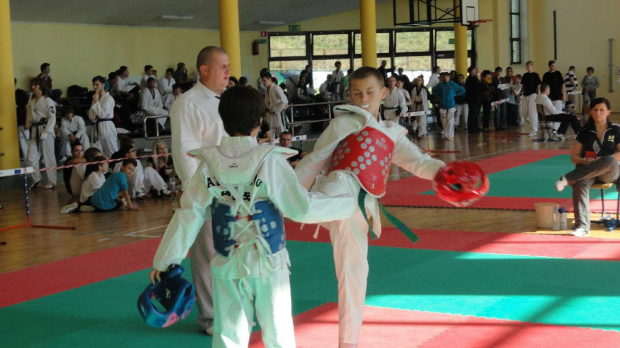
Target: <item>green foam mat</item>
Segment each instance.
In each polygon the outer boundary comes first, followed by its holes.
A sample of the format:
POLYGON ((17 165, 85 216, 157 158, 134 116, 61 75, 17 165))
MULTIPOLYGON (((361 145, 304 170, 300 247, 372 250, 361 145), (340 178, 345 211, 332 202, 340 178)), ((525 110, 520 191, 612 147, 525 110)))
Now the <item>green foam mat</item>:
MULTIPOLYGON (((559 155, 550 158, 515 167, 497 172, 489 175, 490 185, 490 189, 486 196, 493 197, 526 197, 530 198, 539 197, 568 198, 572 198, 572 190, 566 189, 560 192, 557 191, 554 184, 561 176, 574 169, 574 165, 570 162, 570 155, 559 155)), ((605 199, 616 199, 617 194, 615 190, 607 190, 605 193, 605 199)), ((591 199, 600 199, 600 190, 592 190, 590 193, 591 199)), ((431 190, 421 193, 425 195, 433 195, 434 191, 431 190)))
MULTIPOLYGON (((620 330, 620 321, 616 320, 620 307, 620 282, 615 275, 620 273, 620 263, 614 262, 533 257, 380 247, 369 247, 370 274, 367 301, 368 305, 393 308, 479 316, 544 323, 620 330)), ((141 345, 164 346, 210 346, 211 338, 198 333, 195 321, 197 310, 193 311, 188 318, 167 329, 154 329, 143 323, 136 309, 136 299, 148 282, 148 269, 57 294, 0 309, 0 336, 5 347, 135 347, 141 345)), ((294 313, 298 314, 325 303, 337 301, 337 286, 334 274, 331 245, 327 243, 289 242, 288 247, 292 260, 291 277, 294 313)), ((189 266, 185 260, 186 271, 189 278, 189 266)))

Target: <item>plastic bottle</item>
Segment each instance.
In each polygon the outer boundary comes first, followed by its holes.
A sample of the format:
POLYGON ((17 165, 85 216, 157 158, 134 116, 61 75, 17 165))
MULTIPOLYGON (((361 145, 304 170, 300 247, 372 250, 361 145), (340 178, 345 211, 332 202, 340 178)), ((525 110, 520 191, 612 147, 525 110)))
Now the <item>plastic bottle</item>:
POLYGON ((566 211, 564 207, 562 207, 558 210, 560 214, 560 230, 567 230, 567 215, 566 211))
POLYGON ((172 205, 172 210, 174 211, 178 209, 178 202, 176 198, 177 193, 176 186, 176 182, 174 177, 172 178, 171 178, 169 182, 169 186, 171 193, 170 198, 172 205))
POLYGON ((552 228, 553 226, 553 230, 559 231, 560 229, 560 214, 557 208, 554 209, 552 220, 553 222, 552 228))

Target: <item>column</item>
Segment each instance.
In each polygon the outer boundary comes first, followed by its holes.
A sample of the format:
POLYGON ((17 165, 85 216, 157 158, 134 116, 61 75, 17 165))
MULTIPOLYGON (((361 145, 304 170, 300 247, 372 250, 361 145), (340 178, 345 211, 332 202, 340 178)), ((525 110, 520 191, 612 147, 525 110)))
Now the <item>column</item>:
POLYGON ((241 65, 240 42, 239 21, 238 0, 219 0, 220 37, 221 47, 223 49, 227 52, 230 62, 230 74, 238 79, 241 75, 241 65))
POLYGON ((362 65, 376 68, 377 66, 376 33, 376 6, 374 0, 360 0, 360 25, 362 49, 362 65))
MULTIPOLYGON (((467 59, 468 52, 467 51, 467 27, 462 26, 460 22, 456 22, 454 25, 455 47, 454 55, 455 59, 455 63, 456 71, 460 74, 467 76, 467 70, 468 66, 467 59)), ((460 2, 460 0, 457 0, 457 7, 460 2)))
POLYGON ((14 87, 14 74, 12 44, 10 13, 9 0, 0 0, 0 106, 0 170, 16 168, 20 167, 19 154, 19 146, 17 128, 16 109, 14 87))

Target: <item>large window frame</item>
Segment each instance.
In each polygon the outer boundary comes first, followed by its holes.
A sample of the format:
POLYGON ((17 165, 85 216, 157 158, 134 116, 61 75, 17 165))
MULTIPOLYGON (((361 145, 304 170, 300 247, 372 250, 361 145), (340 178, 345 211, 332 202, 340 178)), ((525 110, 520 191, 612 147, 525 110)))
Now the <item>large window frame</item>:
MULTIPOLYGON (((270 32, 268 35, 268 64, 279 61, 296 61, 305 60, 312 65, 313 61, 340 60, 343 64, 343 69, 350 67, 354 69, 358 67, 354 64, 361 61, 361 53, 356 53, 356 40, 356 36, 360 34, 360 30, 342 30, 340 31, 321 31, 301 32, 297 33, 293 32, 270 32), (271 41, 274 37, 291 36, 304 35, 306 39, 306 46, 305 55, 287 56, 272 56, 271 47, 271 41), (342 35, 347 34, 348 41, 347 53, 337 54, 314 54, 314 36, 323 35, 342 35)), ((388 52, 381 52, 377 54, 378 63, 382 60, 387 60, 389 67, 395 66, 395 58, 420 57, 430 57, 430 65, 425 68, 429 76, 432 66, 437 66, 437 60, 454 58, 454 51, 445 49, 441 50, 437 50, 437 33, 449 31, 453 31, 454 27, 426 27, 418 28, 378 29, 377 35, 388 35, 388 52), (421 49, 410 50, 399 44, 398 37, 400 33, 411 33, 427 33, 429 36, 429 44, 427 48, 421 49)), ((468 57, 473 59, 473 52, 472 48, 475 47, 474 42, 468 41, 468 57)), ((282 74, 284 78, 288 74, 299 73, 292 71, 287 71, 282 74)), ((473 40, 472 35, 468 33, 468 40, 473 40)), ((317 81, 313 81, 316 89, 318 86, 317 81)))
POLYGON ((508 0, 509 12, 509 24, 510 22, 509 31, 509 41, 511 56, 510 54, 511 64, 521 64, 522 62, 521 20, 521 0, 508 0))

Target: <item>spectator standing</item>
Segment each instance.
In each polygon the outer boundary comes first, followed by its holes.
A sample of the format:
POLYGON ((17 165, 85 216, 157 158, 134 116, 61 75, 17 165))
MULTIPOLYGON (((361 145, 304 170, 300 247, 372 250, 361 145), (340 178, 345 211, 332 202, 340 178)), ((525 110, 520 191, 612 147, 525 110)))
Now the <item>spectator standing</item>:
POLYGON ((540 85, 542 82, 538 73, 533 71, 534 67, 533 61, 528 61, 526 64, 527 73, 524 73, 521 81, 523 86, 522 92, 523 100, 522 102, 523 116, 530 124, 532 128, 532 132, 528 135, 531 137, 535 137, 537 133, 539 125, 538 119, 538 115, 536 107, 536 101, 537 97, 540 92, 540 85))
POLYGON ((478 76, 478 66, 471 66, 468 70, 469 75, 468 76, 465 83, 466 97, 469 111, 468 124, 467 128, 469 133, 479 133, 479 119, 482 102, 481 94, 482 88, 481 82, 478 76))
POLYGON ((89 119, 94 123, 93 130, 93 145, 100 149, 107 157, 111 157, 113 153, 118 152, 117 135, 116 128, 113 122, 115 102, 108 92, 105 92, 105 79, 101 76, 95 76, 92 80, 94 91, 92 98, 92 104, 89 113, 89 119))

